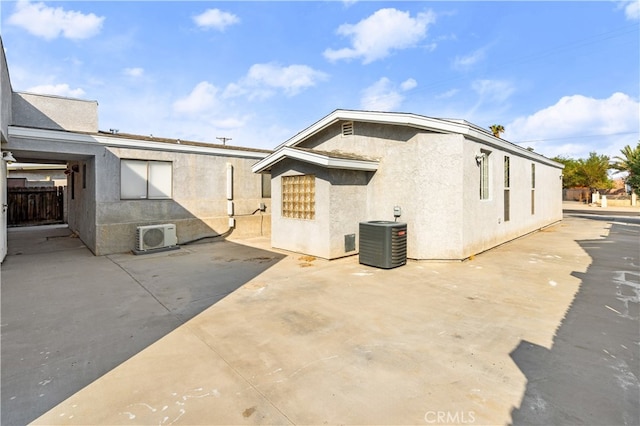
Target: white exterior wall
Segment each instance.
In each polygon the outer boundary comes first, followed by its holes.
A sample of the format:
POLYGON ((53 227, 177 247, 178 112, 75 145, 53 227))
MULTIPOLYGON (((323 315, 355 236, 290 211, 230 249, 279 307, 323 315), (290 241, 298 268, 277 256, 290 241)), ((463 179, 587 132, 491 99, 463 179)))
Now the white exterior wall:
MULTIPOLYGON (((358 218, 353 221, 394 220, 393 211, 395 205, 401 207, 402 215, 398 221, 407 223, 407 256, 414 259, 435 259, 454 258, 459 255, 462 244, 462 200, 459 195, 462 187, 462 176, 461 172, 463 140, 462 135, 451 135, 421 132, 406 127, 360 123, 354 123, 355 136, 342 137, 340 124, 335 125, 301 145, 321 151, 340 151, 380 159, 378 170, 373 175, 367 187, 367 199, 358 218)), ((347 207, 352 210, 361 208, 355 204, 347 207)))
MULTIPOLYGON (((12 117, 11 105, 12 99, 12 90, 10 80, 2 39, 0 37, 0 156, 1 152, 6 150, 5 144, 8 140, 8 126, 10 125, 12 117)), ((6 162, 0 160, 0 242, 0 262, 3 261, 7 253, 7 218, 5 206, 7 202, 7 195, 6 191, 7 183, 7 171, 6 162)))
POLYGON ((506 152, 484 144, 467 141, 464 151, 464 185, 463 198, 464 208, 463 231, 464 239, 460 259, 483 251, 558 221, 562 219, 562 169, 550 166, 513 152, 506 152), (479 192, 480 184, 480 169, 475 160, 475 155, 480 153, 481 149, 491 151, 489 158, 489 171, 490 179, 488 200, 480 200, 479 192), (504 156, 510 157, 510 220, 505 222, 504 213, 504 156), (535 214, 531 215, 531 164, 536 164, 535 214))
POLYGON ((272 180, 272 205, 271 226, 272 232, 271 241, 273 247, 324 258, 330 258, 331 249, 330 244, 330 185, 326 177, 326 171, 316 166, 303 163, 295 163, 288 160, 284 160, 274 166, 271 172, 272 180), (310 220, 282 217, 282 176, 306 175, 311 174, 316 175, 315 186, 315 220, 310 220))
MULTIPOLYGON (((459 134, 441 134, 415 130, 408 127, 355 122, 353 136, 342 137, 340 123, 335 124, 304 141, 300 146, 317 150, 342 152, 379 159, 378 171, 374 172, 366 188, 366 200, 358 199, 349 205, 340 206, 333 204, 329 212, 333 220, 350 221, 393 220, 393 206, 401 206, 402 216, 397 220, 407 223, 407 256, 414 259, 462 259, 558 221, 562 218, 560 169, 526 156, 516 146, 511 153, 495 146, 472 141, 459 134), (480 200, 480 170, 475 157, 482 149, 490 151, 489 160, 490 194, 488 200, 480 200), (504 186, 504 154, 510 157, 511 202, 510 221, 504 222, 504 186), (531 215, 531 163, 536 163, 535 214, 531 215), (345 211, 355 211, 359 213, 345 216, 345 211)), ((278 239, 277 247, 287 248, 290 233, 281 234, 275 228, 273 236, 278 239)), ((330 245, 337 247, 344 243, 341 232, 332 232, 330 245)), ((339 186, 331 186, 330 200, 342 199, 339 186)), ((304 252, 305 241, 299 241, 295 251, 304 252)), ((279 195, 274 194, 274 200, 280 200, 279 195)), ((316 220, 325 220, 318 214, 316 220)))
POLYGON ((12 125, 19 126, 42 128, 56 130, 62 130, 86 132, 94 133, 98 131, 98 102, 54 96, 15 92, 13 96, 13 116, 12 125))

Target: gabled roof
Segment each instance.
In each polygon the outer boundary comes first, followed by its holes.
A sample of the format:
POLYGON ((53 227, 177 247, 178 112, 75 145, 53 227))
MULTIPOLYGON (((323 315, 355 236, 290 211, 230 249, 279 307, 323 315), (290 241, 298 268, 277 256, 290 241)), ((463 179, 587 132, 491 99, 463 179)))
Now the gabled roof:
POLYGON ((495 137, 491 132, 464 120, 434 118, 410 113, 363 111, 338 109, 318 121, 276 147, 274 154, 264 159, 261 163, 276 156, 279 150, 285 147, 294 147, 319 132, 338 122, 343 121, 365 122, 403 126, 439 133, 450 134, 460 134, 469 139, 540 162, 562 169, 562 165, 539 154, 500 138, 495 137))
POLYGON ((378 160, 362 157, 356 155, 337 152, 328 152, 309 149, 289 147, 282 147, 271 155, 256 163, 252 168, 253 173, 261 173, 268 170, 275 164, 285 159, 293 159, 327 168, 367 171, 375 171, 378 167, 378 160))

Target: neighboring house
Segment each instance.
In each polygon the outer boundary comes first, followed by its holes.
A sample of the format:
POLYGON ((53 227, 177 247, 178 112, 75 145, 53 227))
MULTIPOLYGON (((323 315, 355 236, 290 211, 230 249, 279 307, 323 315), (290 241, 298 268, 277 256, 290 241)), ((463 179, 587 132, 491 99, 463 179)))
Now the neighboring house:
POLYGON ((282 144, 270 155, 252 166, 255 173, 270 172, 272 181, 272 247, 332 259, 358 253, 358 247, 352 250, 353 235, 358 239, 358 222, 374 220, 394 220, 394 208, 400 207, 399 221, 407 223, 407 257, 414 259, 434 259, 460 260, 556 222, 562 220, 562 165, 545 157, 493 136, 489 131, 462 120, 435 119, 414 114, 336 110, 282 144))
POLYGON ((8 166, 8 186, 21 187, 37 187, 66 186, 67 182, 67 169, 66 165, 58 164, 28 164, 15 163, 8 166))
MULTIPOLYGON (((102 255, 129 251, 135 248, 137 226, 174 223, 179 244, 209 236, 222 235, 232 231, 235 235, 254 236, 270 234, 270 192, 269 179, 252 173, 251 166, 268 155, 271 151, 133 135, 98 131, 97 102, 16 92, 12 92, 3 51, 1 68, 0 125, 3 151, 11 151, 18 161, 33 163, 43 162, 65 164, 67 172, 68 225, 95 255, 102 255)), ((6 205, 7 163, 2 161, 1 174, 2 200, 6 205)), ((6 255, 6 218, 4 208, 0 230, 3 242, 0 260, 6 255)))

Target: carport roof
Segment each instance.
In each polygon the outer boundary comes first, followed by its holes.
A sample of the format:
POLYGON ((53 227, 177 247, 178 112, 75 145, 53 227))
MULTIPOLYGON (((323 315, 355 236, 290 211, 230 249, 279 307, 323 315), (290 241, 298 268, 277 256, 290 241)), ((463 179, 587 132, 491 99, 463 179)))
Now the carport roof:
POLYGON ((261 173, 270 170, 273 165, 287 158, 317 165, 326 168, 367 171, 376 171, 378 167, 378 160, 352 154, 339 152, 335 151, 329 152, 296 147, 284 147, 258 162, 252 168, 253 173, 261 173))

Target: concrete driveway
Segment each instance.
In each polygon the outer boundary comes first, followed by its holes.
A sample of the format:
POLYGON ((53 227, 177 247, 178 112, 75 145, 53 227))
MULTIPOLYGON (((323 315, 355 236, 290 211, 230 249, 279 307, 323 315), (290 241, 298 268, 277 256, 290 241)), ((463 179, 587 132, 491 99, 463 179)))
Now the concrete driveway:
POLYGON ((1 425, 22 425, 26 424, 181 325, 278 262, 284 255, 229 242, 184 246, 180 250, 141 256, 127 254, 96 257, 64 226, 9 229, 9 254, 2 265, 1 304, 2 406, 1 425))
MULTIPOLYGON (((269 249, 267 240, 242 241, 245 250, 259 250, 253 262, 265 261, 262 273, 248 277, 240 288, 106 373, 38 418, 34 424, 500 424, 639 424, 639 367, 638 311, 640 227, 632 222, 613 222, 567 217, 562 223, 512 242, 461 263, 410 262, 404 267, 385 271, 359 265, 356 256, 329 262, 292 254, 283 258, 269 249)), ((194 256, 204 260, 225 249, 227 242, 192 247, 190 255, 176 256, 178 252, 157 254, 150 260, 124 255, 102 258, 79 257, 66 268, 85 262, 117 264, 125 281, 131 274, 154 294, 173 283, 177 288, 189 282, 188 273, 179 281, 173 266, 151 274, 142 265, 153 261, 154 267, 194 256)), ((3 344, 3 412, 21 407, 5 387, 5 328, 14 326, 12 316, 5 316, 5 281, 14 285, 17 275, 6 281, 3 264, 2 304, 3 344)), ((44 367, 49 350, 36 342, 43 336, 24 336, 22 350, 30 350, 44 367)), ((31 389, 56 393, 56 380, 33 373, 31 389)), ((136 303, 118 309, 119 315, 133 315, 136 303)), ((31 393, 19 396, 33 402, 40 396, 31 393)), ((36 317, 39 307, 33 302, 31 319, 36 317)), ((233 256, 241 270, 245 258, 233 256)), ((101 350, 106 357, 114 348, 103 346, 101 350)), ((84 312, 81 322, 91 322, 91 316, 84 312)), ((91 358, 80 356, 78 360, 87 364, 91 358)), ((84 311, 80 306, 65 312, 84 311)))

